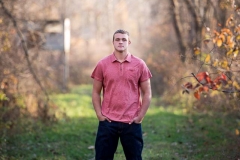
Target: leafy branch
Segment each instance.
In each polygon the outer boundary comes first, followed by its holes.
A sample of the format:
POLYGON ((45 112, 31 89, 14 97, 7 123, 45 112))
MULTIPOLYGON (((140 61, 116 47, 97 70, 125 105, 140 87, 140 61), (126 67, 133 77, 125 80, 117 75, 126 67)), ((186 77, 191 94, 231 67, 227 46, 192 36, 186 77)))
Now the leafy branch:
POLYGON ((208 92, 210 90, 214 90, 225 93, 229 94, 240 93, 240 86, 238 78, 234 74, 239 73, 238 68, 234 66, 239 64, 239 58, 240 42, 239 44, 240 38, 240 26, 237 21, 238 15, 234 16, 232 13, 226 22, 226 26, 212 32, 210 32, 210 28, 206 27, 206 33, 204 41, 205 45, 209 44, 211 42, 213 43, 213 47, 209 53, 203 53, 200 47, 195 47, 193 51, 194 51, 194 57, 196 57, 200 56, 200 59, 196 58, 193 60, 197 60, 201 63, 197 73, 196 74, 192 73, 191 74, 195 79, 196 85, 194 86, 192 82, 188 82, 182 86, 184 87, 183 93, 189 93, 189 89, 194 91, 194 96, 198 99, 200 99, 200 93, 204 92, 208 92), (213 81, 209 73, 206 71, 200 72, 203 68, 204 65, 208 66, 218 71, 218 75, 213 81), (219 58, 214 58, 215 55, 219 58))

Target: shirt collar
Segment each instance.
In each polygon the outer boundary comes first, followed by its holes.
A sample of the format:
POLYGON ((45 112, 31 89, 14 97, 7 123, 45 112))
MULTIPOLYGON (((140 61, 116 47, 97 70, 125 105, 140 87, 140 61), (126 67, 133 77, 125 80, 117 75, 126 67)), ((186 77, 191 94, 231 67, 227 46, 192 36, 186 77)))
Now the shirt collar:
MULTIPOLYGON (((127 57, 126 55, 125 61, 130 62, 131 62, 131 55, 128 51, 127 57)), ((113 62, 117 61, 117 59, 114 54, 115 53, 112 53, 111 58, 111 62, 113 62)))

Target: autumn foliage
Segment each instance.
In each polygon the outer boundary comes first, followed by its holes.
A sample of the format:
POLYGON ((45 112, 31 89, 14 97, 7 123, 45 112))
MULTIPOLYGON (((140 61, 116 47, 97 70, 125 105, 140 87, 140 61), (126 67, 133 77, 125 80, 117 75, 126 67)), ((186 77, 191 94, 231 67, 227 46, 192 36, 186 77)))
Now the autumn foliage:
POLYGON ((238 73, 240 73, 238 69, 240 57, 239 59, 240 41, 240 32, 239 13, 235 6, 233 13, 229 17, 224 25, 218 23, 218 27, 212 31, 209 27, 205 27, 205 38, 203 39, 204 45, 200 46, 196 46, 193 50, 193 55, 196 60, 200 62, 200 66, 197 73, 192 73, 193 81, 189 81, 182 85, 183 87, 183 94, 192 92, 196 99, 200 99, 202 93, 208 93, 213 90, 223 93, 231 94, 235 97, 239 97, 240 89, 240 81, 238 73), (205 48, 208 48, 207 52, 205 48))
POLYGON ((194 96, 196 99, 200 99, 200 94, 203 92, 209 92, 209 90, 218 90, 221 86, 222 85, 226 85, 227 81, 227 76, 223 73, 219 75, 219 76, 214 79, 211 78, 208 72, 201 72, 196 75, 196 77, 192 72, 192 74, 195 78, 197 82, 196 86, 195 84, 194 86, 191 82, 187 82, 183 87, 184 87, 183 93, 188 93, 193 90, 194 92, 194 96))

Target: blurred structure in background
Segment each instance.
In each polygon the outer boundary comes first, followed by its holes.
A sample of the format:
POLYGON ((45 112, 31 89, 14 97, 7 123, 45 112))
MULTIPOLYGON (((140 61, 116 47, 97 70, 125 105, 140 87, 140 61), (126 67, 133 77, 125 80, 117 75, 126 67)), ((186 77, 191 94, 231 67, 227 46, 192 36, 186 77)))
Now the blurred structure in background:
POLYGON ((199 68, 192 65, 198 63, 189 57, 194 57, 193 47, 206 47, 205 53, 213 46, 207 46, 203 43, 206 33, 206 26, 212 30, 219 30, 220 26, 224 26, 227 19, 231 13, 229 9, 233 4, 239 6, 239 2, 230 0, 211 0, 207 1, 197 0, 188 0, 184 1, 176 0, 121 0, 117 1, 107 0, 102 0, 101 3, 97 0, 53 0, 49 1, 45 0, 0 0, 1 4, 0 13, 0 56, 1 60, 0 67, 0 83, 8 83, 13 92, 23 93, 29 106, 35 97, 39 95, 40 90, 29 70, 29 67, 23 55, 22 45, 21 40, 18 36, 15 28, 5 9, 12 15, 16 21, 19 29, 23 35, 27 44, 30 62, 36 75, 48 92, 59 92, 66 91, 68 87, 81 84, 87 84, 91 83, 90 74, 96 63, 103 57, 112 53, 112 35, 115 30, 122 28, 129 31, 132 43, 130 47, 130 52, 146 60, 153 74, 152 83, 153 89, 153 95, 161 97, 170 104, 173 94, 180 99, 181 85, 176 85, 177 81, 192 72, 197 72, 199 68))

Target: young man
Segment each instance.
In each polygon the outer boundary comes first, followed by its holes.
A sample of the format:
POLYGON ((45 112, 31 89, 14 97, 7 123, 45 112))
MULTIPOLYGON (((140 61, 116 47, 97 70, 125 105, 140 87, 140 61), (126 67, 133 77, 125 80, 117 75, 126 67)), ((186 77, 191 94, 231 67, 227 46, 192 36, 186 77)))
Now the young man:
POLYGON ((123 30, 117 30, 113 36, 113 40, 114 52, 110 55, 99 61, 91 76, 94 80, 93 84, 92 99, 93 104, 99 123, 95 146, 96 153, 95 158, 97 160, 113 160, 115 151, 117 149, 119 137, 127 160, 140 160, 142 159, 141 155, 143 146, 141 123, 146 113, 151 101, 151 92, 150 79, 152 76, 144 61, 132 55, 128 51, 128 47, 131 43, 128 32, 123 30), (101 91, 103 91, 103 101, 101 101, 101 91))

